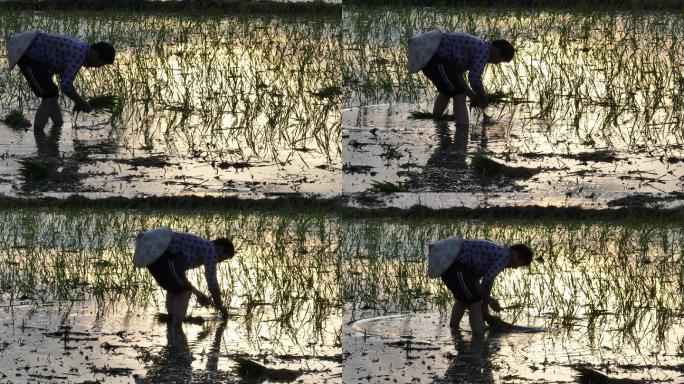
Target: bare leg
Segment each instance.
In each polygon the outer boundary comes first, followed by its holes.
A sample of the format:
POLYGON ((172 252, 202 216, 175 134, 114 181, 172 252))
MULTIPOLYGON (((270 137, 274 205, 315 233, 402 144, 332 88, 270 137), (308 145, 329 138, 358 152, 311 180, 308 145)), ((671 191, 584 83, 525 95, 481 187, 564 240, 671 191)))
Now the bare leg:
POLYGON ((452 309, 450 321, 449 326, 456 329, 458 328, 465 311, 466 307, 460 302, 456 301, 452 309))
POLYGON ((167 291, 166 296, 166 310, 168 315, 171 316, 173 315, 173 309, 177 294, 172 293, 167 291))
POLYGON ((175 299, 171 307, 171 313, 173 317, 172 323, 180 325, 185 317, 192 292, 188 290, 175 294, 175 299))
POLYGON ((458 125, 467 127, 469 124, 469 113, 466 104, 466 94, 460 94, 453 98, 453 106, 455 118, 458 125))
POLYGON ((468 308, 469 312, 469 316, 470 326, 473 333, 484 333, 485 328, 484 323, 482 309, 482 302, 478 302, 473 304, 468 308))
POLYGON ((167 324, 167 340, 169 347, 173 347, 176 352, 183 353, 189 353, 189 348, 187 343, 187 339, 184 332, 182 328, 182 324, 172 322, 167 324))
POLYGON ((47 122, 50 118, 55 126, 62 126, 63 122, 61 111, 59 106, 57 96, 52 98, 46 98, 42 99, 41 103, 37 110, 34 121, 34 129, 39 130, 43 130, 47 122))
POLYGON ((47 99, 43 98, 38 108, 34 120, 34 129, 42 131, 47 123, 48 120, 51 116, 51 108, 50 104, 52 103, 47 99))
POLYGON ((433 116, 436 117, 442 116, 443 112, 444 113, 448 106, 450 98, 446 95, 441 93, 439 93, 436 98, 434 103, 433 110, 433 116))

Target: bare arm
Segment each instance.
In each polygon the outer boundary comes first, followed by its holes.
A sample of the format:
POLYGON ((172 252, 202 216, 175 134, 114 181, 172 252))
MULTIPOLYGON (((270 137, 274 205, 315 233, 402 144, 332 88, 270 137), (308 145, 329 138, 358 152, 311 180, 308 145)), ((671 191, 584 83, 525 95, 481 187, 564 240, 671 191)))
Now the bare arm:
POLYGON ((488 105, 488 99, 483 86, 481 82, 476 84, 473 88, 473 92, 475 97, 477 101, 478 106, 484 108, 488 105))
POLYGON ((221 294, 217 278, 217 268, 216 263, 214 258, 214 261, 209 263, 205 264, 205 276, 214 307, 221 312, 224 317, 228 315, 227 309, 224 305, 221 294))
POLYGON ((468 72, 469 81, 478 101, 478 106, 482 108, 486 107, 488 103, 487 97, 483 87, 482 78, 485 66, 488 60, 489 50, 484 48, 479 50, 473 59, 473 63, 468 72))
POLYGON ((85 101, 77 91, 73 84, 77 74, 81 68, 81 64, 85 58, 85 56, 78 56, 73 58, 67 63, 64 71, 61 75, 60 83, 60 87, 63 93, 75 102, 74 110, 88 112, 92 111, 92 108, 87 101, 85 101))

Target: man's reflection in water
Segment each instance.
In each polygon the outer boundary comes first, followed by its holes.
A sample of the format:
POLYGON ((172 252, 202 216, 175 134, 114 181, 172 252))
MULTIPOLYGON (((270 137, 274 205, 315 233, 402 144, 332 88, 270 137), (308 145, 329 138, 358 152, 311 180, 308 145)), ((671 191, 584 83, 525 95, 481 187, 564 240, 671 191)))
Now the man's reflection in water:
POLYGON ((59 143, 62 132, 62 127, 54 125, 50 130, 50 134, 48 136, 44 130, 34 130, 34 136, 36 144, 38 159, 44 162, 54 163, 57 164, 60 158, 59 143))
POLYGON ((469 136, 469 126, 457 124, 455 134, 450 131, 450 122, 444 121, 436 122, 437 145, 424 167, 422 173, 407 183, 411 190, 437 192, 451 192, 458 191, 458 184, 465 182, 468 176, 467 167, 467 151, 469 136))
POLYGON ((193 357, 185 334, 181 325, 174 326, 171 322, 167 322, 167 344, 151 362, 146 377, 136 380, 136 383, 186 383, 195 382, 214 383, 223 382, 224 377, 218 369, 218 362, 221 342, 226 326, 226 322, 222 321, 216 330, 214 339, 206 355, 206 371, 199 371, 193 372, 192 367, 193 357))
POLYGON ((459 383, 463 382, 476 383, 494 383, 493 366, 491 361, 492 351, 492 342, 488 335, 482 334, 473 334, 469 341, 463 338, 462 331, 458 330, 452 330, 452 339, 455 347, 456 353, 445 374, 444 382, 448 382, 459 383))
POLYGON ((24 180, 21 189, 27 192, 32 192, 44 190, 53 190, 70 191, 77 190, 80 185, 80 181, 78 172, 80 164, 72 158, 66 158, 62 156, 59 147, 62 131, 62 126, 52 126, 48 135, 42 130, 34 130, 34 137, 36 145, 36 156, 22 159, 25 162, 20 165, 24 180))

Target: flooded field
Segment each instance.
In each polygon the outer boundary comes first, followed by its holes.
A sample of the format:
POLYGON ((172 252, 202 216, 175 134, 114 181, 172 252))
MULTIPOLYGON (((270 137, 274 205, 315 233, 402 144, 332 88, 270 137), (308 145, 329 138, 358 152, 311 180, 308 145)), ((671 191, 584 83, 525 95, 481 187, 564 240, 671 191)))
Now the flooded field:
MULTIPOLYGON (((79 36, 89 42, 110 41, 118 51, 114 65, 96 69, 82 68, 74 85, 86 97, 109 96, 108 103, 95 114, 71 113, 72 102, 63 96, 61 100, 65 123, 63 129, 35 132, 29 127, 14 128, 0 122, 0 193, 7 195, 58 195, 78 193, 94 196, 124 195, 233 194, 262 196, 271 194, 294 193, 334 194, 339 192, 340 159, 339 148, 340 116, 339 17, 299 14, 276 16, 167 13, 138 13, 122 11, 88 12, 41 11, 19 12, 3 10, 0 49, 5 60, 5 40, 15 33, 33 28, 47 32, 79 36)), ((31 122, 39 102, 17 69, 0 73, 0 115, 4 118, 13 111, 19 111, 31 122)))
POLYGON ((682 292, 684 288, 683 229, 680 222, 623 220, 619 222, 601 220, 585 221, 466 219, 422 219, 370 220, 343 221, 340 226, 342 253, 351 266, 342 286, 344 305, 342 344, 345 356, 343 379, 344 383, 421 382, 449 383, 456 382, 487 383, 578 382, 603 375, 613 379, 634 380, 617 382, 684 382, 684 318, 682 292), (491 329, 482 337, 473 336, 469 329, 467 316, 461 321, 461 330, 452 333, 447 325, 453 298, 440 281, 427 278, 426 253, 428 243, 454 235, 506 243, 522 242, 530 245, 536 255, 531 267, 505 271, 496 278, 492 295, 500 300, 504 309, 500 315, 506 325, 491 329))
POLYGON ((678 13, 531 11, 521 9, 433 8, 346 8, 343 13, 344 87, 342 126, 343 192, 357 195, 359 205, 371 202, 402 207, 419 204, 440 208, 447 206, 528 205, 573 205, 593 208, 611 206, 681 206, 684 181, 684 98, 684 76, 679 68, 684 62, 684 51, 678 41, 684 37, 684 18, 678 13), (486 111, 470 109, 470 126, 457 128, 454 121, 428 119, 416 112, 431 111, 436 91, 424 74, 408 74, 406 47, 410 36, 436 28, 446 31, 462 31, 490 40, 504 37, 518 49, 512 62, 487 66, 483 78, 487 92, 495 95, 486 111), (483 168, 482 161, 493 166, 483 168))
MULTIPOLYGON (((339 295, 336 229, 328 216, 265 213, 242 214, 234 211, 164 211, 92 209, 88 210, 47 208, 40 210, 0 210, 0 234, 2 249, 0 258, 0 383, 23 382, 142 382, 151 383, 184 382, 339 382, 341 373, 341 308, 339 295), (216 313, 196 306, 193 298, 189 312, 193 321, 183 325, 184 334, 171 334, 159 316, 165 312, 163 294, 147 271, 134 268, 131 261, 134 235, 137 231, 165 224, 209 238, 230 236, 236 245, 236 257, 219 265, 219 280, 231 317, 223 324, 216 313), (254 371, 253 362, 265 366, 254 371)), ((189 272, 188 277, 199 290, 206 290, 202 268, 189 272)))

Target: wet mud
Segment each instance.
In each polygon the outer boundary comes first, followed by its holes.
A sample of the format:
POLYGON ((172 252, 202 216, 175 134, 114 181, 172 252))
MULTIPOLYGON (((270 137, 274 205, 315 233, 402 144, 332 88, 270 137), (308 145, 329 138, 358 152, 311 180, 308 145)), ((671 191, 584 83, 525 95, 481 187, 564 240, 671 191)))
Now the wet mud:
POLYGON ((198 308, 193 309, 191 321, 185 323, 181 333, 174 332, 170 324, 158 321, 154 308, 132 308, 124 303, 117 303, 104 310, 98 310, 95 301, 54 303, 41 305, 3 301, 0 305, 0 332, 3 340, 0 344, 0 383, 36 382, 41 383, 92 383, 96 382, 121 383, 164 383, 173 382, 212 383, 235 382, 291 382, 295 380, 305 383, 335 382, 341 369, 339 352, 334 345, 298 345, 295 341, 273 333, 269 326, 259 327, 255 334, 245 328, 245 316, 237 309, 232 309, 234 315, 226 322, 221 321, 220 316, 198 308), (268 366, 266 375, 253 377, 242 372, 240 362, 246 359, 268 366))

